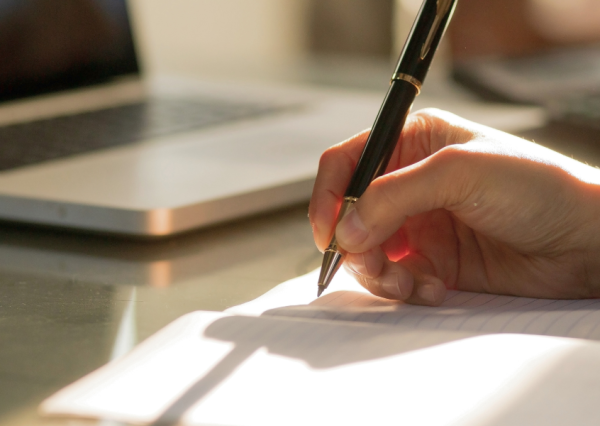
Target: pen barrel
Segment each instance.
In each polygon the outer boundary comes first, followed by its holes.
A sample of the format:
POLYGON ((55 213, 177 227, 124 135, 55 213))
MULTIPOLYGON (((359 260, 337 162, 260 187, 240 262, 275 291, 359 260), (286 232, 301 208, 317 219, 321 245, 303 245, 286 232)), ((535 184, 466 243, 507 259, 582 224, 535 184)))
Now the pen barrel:
POLYGON ((382 175, 385 171, 392 155, 414 100, 418 92, 417 88, 413 84, 399 80, 391 83, 384 101, 373 126, 347 190, 345 196, 359 198, 374 179, 382 175))
POLYGON ((425 0, 422 5, 400 57, 387 95, 379 112, 344 197, 359 198, 371 182, 384 173, 391 157, 415 98, 419 93, 438 46, 450 21, 458 0, 425 0))
POLYGON ((422 84, 430 67, 435 53, 449 23, 456 6, 457 0, 425 0, 422 5, 398 60, 395 75, 404 75, 412 77, 422 84))

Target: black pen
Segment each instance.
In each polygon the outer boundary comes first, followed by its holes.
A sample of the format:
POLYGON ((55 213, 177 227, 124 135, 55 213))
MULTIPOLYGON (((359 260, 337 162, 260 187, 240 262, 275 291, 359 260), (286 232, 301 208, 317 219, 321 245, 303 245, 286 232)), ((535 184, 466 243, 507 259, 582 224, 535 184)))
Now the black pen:
MULTIPOLYGON (((424 0, 402 52, 385 98, 345 194, 343 203, 338 214, 337 223, 362 194, 373 180, 384 173, 416 96, 420 93, 421 87, 436 50, 454 11, 457 0, 424 0)), ((318 297, 327 288, 342 263, 344 253, 340 251, 334 234, 329 246, 325 251, 318 283, 318 297)))

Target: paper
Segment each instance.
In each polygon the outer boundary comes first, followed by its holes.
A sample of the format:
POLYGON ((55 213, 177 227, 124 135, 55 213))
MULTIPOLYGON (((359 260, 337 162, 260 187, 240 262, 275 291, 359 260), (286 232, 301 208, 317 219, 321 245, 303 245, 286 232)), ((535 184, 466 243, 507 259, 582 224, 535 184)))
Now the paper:
POLYGON ((104 367, 45 401, 40 410, 46 415, 66 415, 108 419, 145 424, 234 425, 377 425, 494 425, 507 416, 522 425, 539 418, 548 420, 533 423, 551 425, 591 425, 600 393, 600 344, 578 340, 518 335, 475 336, 471 333, 430 331, 352 323, 290 320, 285 318, 232 316, 199 311, 182 317, 139 346, 127 356, 104 367), (569 416, 569 423, 558 421, 550 416, 556 409, 569 416), (556 405, 548 406, 538 396, 545 393, 556 405), (577 423, 571 423, 572 416, 579 417, 577 423))
POLYGON ((396 324, 419 329, 470 331, 480 333, 520 333, 600 340, 600 299, 566 300, 538 299, 454 291, 449 291, 442 306, 433 308, 406 304, 374 296, 360 286, 344 269, 340 269, 324 296, 316 298, 317 271, 284 283, 252 302, 231 309, 231 313, 250 314, 260 314, 267 311, 268 315, 329 320, 357 321, 382 324, 396 324), (288 307, 296 301, 302 306, 288 307))
POLYGON ((586 340, 509 333, 526 333, 597 336, 598 301, 556 301, 451 292, 441 308, 412 306, 371 296, 341 270, 324 296, 316 300, 316 272, 285 283, 254 301, 231 309, 229 313, 195 312, 182 317, 136 347, 132 352, 110 363, 47 399, 40 408, 42 415, 96 418, 152 425, 308 425, 421 425, 492 426, 518 424, 571 425, 597 425, 597 402, 600 398, 600 343, 586 340), (297 302, 310 303, 303 306, 285 306, 297 302))
MULTIPOLYGON (((305 305, 317 300, 317 285, 319 270, 315 270, 310 273, 282 283, 258 298, 250 302, 227 309, 226 312, 247 315, 259 315, 270 309, 295 305, 305 305)), ((324 291, 323 296, 318 300, 329 300, 328 295, 334 292, 341 291, 350 291, 359 293, 370 294, 367 290, 363 289, 342 267, 334 277, 329 287, 324 291)), ((386 304, 389 302, 381 300, 386 304)))

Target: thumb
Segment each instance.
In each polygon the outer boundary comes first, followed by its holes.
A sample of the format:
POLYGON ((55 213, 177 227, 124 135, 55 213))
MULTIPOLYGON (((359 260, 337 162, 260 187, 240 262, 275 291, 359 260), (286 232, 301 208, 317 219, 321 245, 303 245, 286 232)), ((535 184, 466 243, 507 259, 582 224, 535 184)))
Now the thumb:
POLYGON ((373 181, 366 191, 338 224, 336 230, 337 241, 344 250, 351 253, 363 253, 381 244, 402 226, 408 217, 441 208, 456 209, 469 202, 470 195, 474 192, 474 187, 477 181, 478 169, 481 165, 463 145, 453 145, 444 148, 427 158, 410 166, 385 175, 373 181))

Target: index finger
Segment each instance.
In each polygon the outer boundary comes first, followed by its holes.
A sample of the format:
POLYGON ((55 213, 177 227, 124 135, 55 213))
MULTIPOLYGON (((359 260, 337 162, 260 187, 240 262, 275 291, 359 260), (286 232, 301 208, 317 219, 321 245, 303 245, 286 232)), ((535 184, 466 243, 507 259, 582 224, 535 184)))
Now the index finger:
MULTIPOLYGON (((326 150, 321 157, 317 176, 313 190, 309 211, 309 215, 315 241, 318 247, 322 252, 330 242, 333 233, 338 212, 345 192, 368 137, 369 129, 349 139, 326 150)), ((429 109, 409 115, 397 146, 388 166, 386 173, 418 162, 447 145, 463 141, 454 140, 457 132, 449 131, 453 126, 449 123, 459 118, 447 112, 429 109)))
POLYGON ((326 150, 321 157, 309 208, 309 217, 317 247, 322 251, 326 248, 334 230, 336 217, 345 191, 359 159, 369 134, 370 130, 366 130, 349 139, 326 150))

